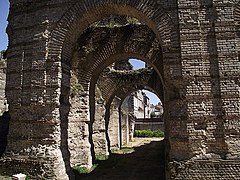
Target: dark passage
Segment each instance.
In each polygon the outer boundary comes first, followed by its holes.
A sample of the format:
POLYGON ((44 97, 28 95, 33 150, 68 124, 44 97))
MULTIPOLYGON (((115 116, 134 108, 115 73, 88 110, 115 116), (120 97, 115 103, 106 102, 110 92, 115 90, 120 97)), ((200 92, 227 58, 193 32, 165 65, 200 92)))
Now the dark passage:
POLYGON ((82 175, 76 173, 76 179, 83 180, 165 180, 164 157, 164 140, 161 141, 152 141, 149 143, 145 142, 145 144, 134 148, 134 152, 127 154, 119 154, 115 153, 111 154, 108 160, 98 162, 98 167, 93 171, 89 174, 80 174, 82 175))
POLYGON ((7 144, 7 137, 9 130, 9 125, 10 117, 9 112, 4 112, 2 116, 0 116, 0 156, 1 158, 6 148, 7 144))

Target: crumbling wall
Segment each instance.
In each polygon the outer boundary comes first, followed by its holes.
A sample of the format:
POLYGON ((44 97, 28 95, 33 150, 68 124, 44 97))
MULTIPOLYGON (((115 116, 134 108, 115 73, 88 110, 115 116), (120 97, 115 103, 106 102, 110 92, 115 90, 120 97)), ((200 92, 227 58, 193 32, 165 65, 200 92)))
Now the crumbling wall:
MULTIPOLYGON (((170 0, 151 0, 141 1, 137 0, 99 1, 76 1, 72 0, 46 1, 12 0, 10 6, 9 24, 7 29, 9 37, 7 87, 6 94, 10 109, 11 120, 9 132, 9 142, 5 156, 0 162, 0 171, 11 173, 22 172, 49 179, 68 179, 68 174, 70 158, 69 154, 71 145, 71 139, 66 137, 68 133, 68 121, 70 122, 69 129, 75 128, 72 120, 81 122, 77 134, 73 136, 75 129, 68 135, 74 138, 80 135, 85 141, 87 149, 81 149, 89 163, 90 151, 88 125, 90 118, 88 81, 105 66, 119 58, 126 59, 133 56, 137 58, 141 57, 146 60, 157 69, 157 75, 161 77, 164 91, 159 87, 161 93, 165 94, 166 148, 168 164, 168 178, 175 177, 179 179, 195 179, 201 169, 201 174, 207 174, 206 178, 220 178, 216 170, 219 166, 222 172, 226 172, 231 168, 231 177, 224 175, 224 179, 232 179, 239 176, 239 102, 239 74, 240 70, 238 50, 238 22, 234 21, 234 9, 236 1, 220 1, 206 0, 202 1, 170 0), (136 34, 128 39, 119 32, 118 36, 122 38, 111 39, 89 59, 76 57, 78 65, 85 68, 80 78, 86 91, 77 99, 72 99, 72 107, 63 100, 65 89, 70 89, 70 69, 72 69, 72 55, 81 34, 92 23, 104 17, 117 13, 132 16, 144 21, 145 25, 151 29, 155 36, 144 33, 147 38, 153 37, 159 39, 160 48, 153 39, 152 47, 141 49, 147 41, 136 34), (197 164, 192 168, 188 168, 189 159, 197 164), (210 165, 206 162, 198 163, 198 160, 209 158, 210 165), (174 161, 181 165, 179 172, 179 167, 171 166, 174 161), (78 107, 82 102, 84 107, 78 111, 78 107), (153 53, 156 48, 158 53, 153 53), (232 162, 228 164, 228 160, 232 162)), ((118 119, 117 108, 113 115, 118 119)), ((128 28, 134 30, 135 26, 128 28)), ((86 48, 86 54, 90 50, 86 48)), ((116 129, 117 123, 114 123, 116 129)))
POLYGON ((5 91, 6 75, 6 60, 4 59, 0 59, 0 157, 2 156, 6 148, 7 144, 7 137, 9 129, 9 123, 10 117, 8 117, 9 115, 8 111, 8 107, 5 95, 5 91))
POLYGON ((6 61, 8 60, 4 59, 0 59, 0 115, 1 115, 6 111, 8 111, 8 107, 5 94, 6 78, 6 67, 7 69, 6 64, 7 62, 6 61))

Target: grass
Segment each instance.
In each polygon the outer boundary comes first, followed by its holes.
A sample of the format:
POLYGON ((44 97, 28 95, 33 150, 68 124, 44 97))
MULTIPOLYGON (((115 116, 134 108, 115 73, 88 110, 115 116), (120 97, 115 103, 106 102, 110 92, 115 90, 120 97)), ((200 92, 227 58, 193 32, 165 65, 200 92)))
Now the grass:
POLYGON ((85 167, 78 166, 75 166, 71 168, 81 174, 86 174, 90 173, 90 169, 89 169, 85 167))
POLYGON ((164 132, 163 132, 159 130, 154 131, 150 130, 135 130, 134 133, 134 137, 164 137, 164 132))
POLYGON ((113 154, 130 154, 134 152, 134 148, 129 148, 125 147, 127 148, 123 147, 122 149, 113 149, 111 150, 113 154))
POLYGON ((11 177, 3 176, 0 175, 0 180, 12 180, 12 178, 11 177))
POLYGON ((88 174, 92 172, 92 171, 98 167, 98 164, 94 164, 91 168, 89 168, 81 166, 76 166, 72 167, 72 169, 80 174, 88 174))
POLYGON ((106 160, 110 157, 108 155, 102 154, 97 154, 96 156, 96 160, 102 161, 105 160, 106 160))

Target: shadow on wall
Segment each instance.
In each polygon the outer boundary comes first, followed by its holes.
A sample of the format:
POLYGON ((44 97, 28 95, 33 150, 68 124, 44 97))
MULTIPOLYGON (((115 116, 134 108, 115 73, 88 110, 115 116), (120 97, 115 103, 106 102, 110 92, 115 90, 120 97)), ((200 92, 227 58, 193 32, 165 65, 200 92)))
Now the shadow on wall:
POLYGON ((7 136, 9 131, 9 127, 10 115, 8 111, 6 111, 6 113, 5 111, 1 117, 0 115, 0 157, 2 157, 2 156, 5 151, 7 144, 7 136))
MULTIPOLYGON (((208 2, 209 6, 206 10, 207 17, 208 17, 211 24, 211 26, 207 33, 207 40, 208 52, 210 59, 210 67, 209 71, 211 79, 211 94, 213 94, 213 109, 212 111, 216 118, 215 120, 216 128, 214 133, 215 141, 213 141, 212 144, 210 142, 208 146, 209 151, 218 154, 224 159, 226 158, 226 155, 228 151, 228 147, 226 143, 224 129, 224 117, 225 113, 222 105, 223 103, 221 95, 221 90, 220 69, 220 65, 218 54, 218 49, 216 29, 216 23, 218 18, 218 14, 215 6, 213 0, 212 0, 208 2)), ((203 1, 202 4, 206 3, 207 2, 203 1)))

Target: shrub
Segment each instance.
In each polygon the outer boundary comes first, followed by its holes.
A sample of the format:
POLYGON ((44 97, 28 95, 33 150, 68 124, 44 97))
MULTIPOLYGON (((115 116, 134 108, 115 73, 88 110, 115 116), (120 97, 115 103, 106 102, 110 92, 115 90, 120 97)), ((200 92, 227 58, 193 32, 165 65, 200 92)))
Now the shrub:
POLYGON ((164 137, 164 132, 163 132, 159 130, 154 131, 150 130, 135 130, 134 133, 134 137, 164 137))

